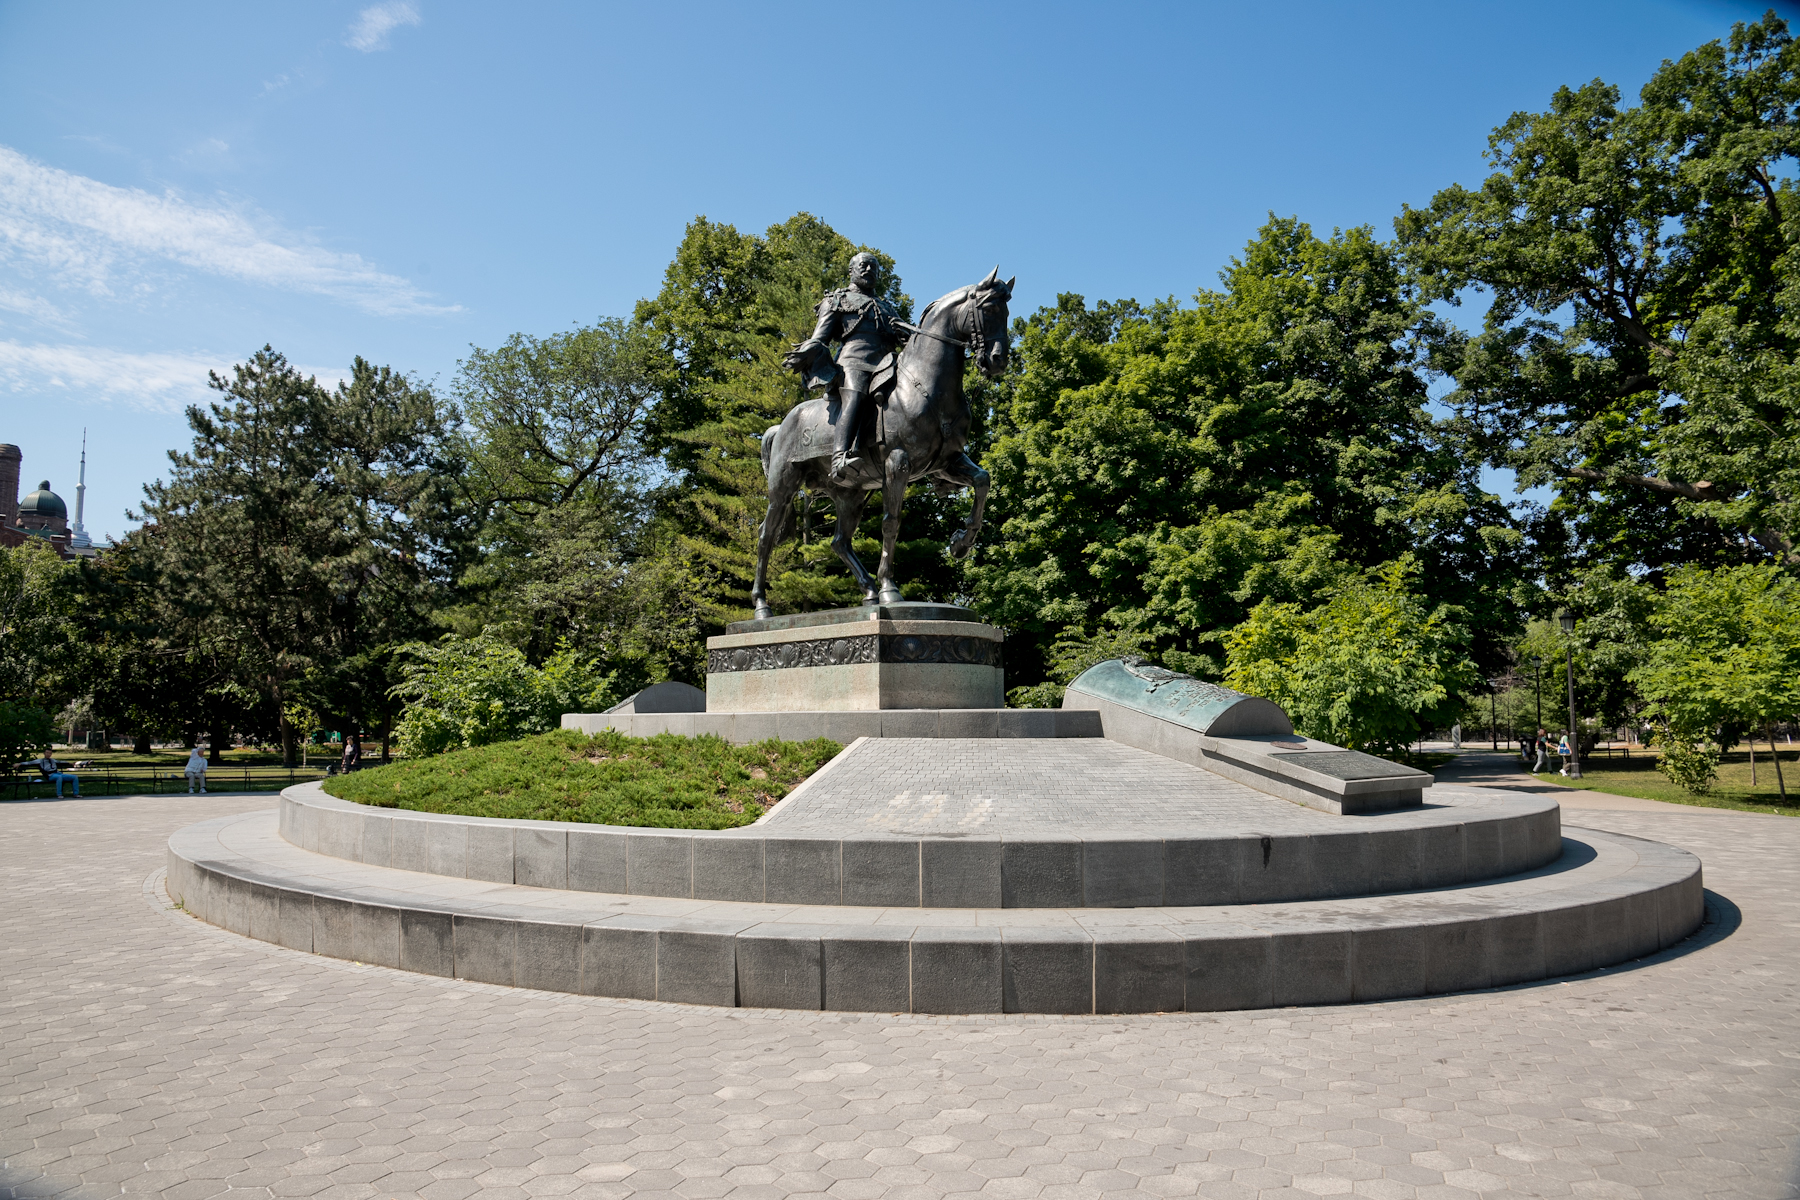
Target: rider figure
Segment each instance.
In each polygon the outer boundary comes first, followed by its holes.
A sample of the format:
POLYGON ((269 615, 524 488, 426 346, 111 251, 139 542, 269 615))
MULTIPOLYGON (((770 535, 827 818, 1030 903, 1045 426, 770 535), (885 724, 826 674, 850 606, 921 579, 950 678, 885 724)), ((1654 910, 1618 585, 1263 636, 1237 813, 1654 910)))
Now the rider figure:
POLYGON ((866 401, 877 382, 876 374, 891 365, 891 356, 906 338, 896 309, 874 293, 879 264, 873 255, 862 251, 850 259, 848 288, 829 292, 817 306, 817 323, 811 338, 795 347, 783 360, 790 369, 800 370, 815 387, 824 384, 838 391, 840 406, 830 473, 832 479, 840 484, 861 461, 852 455, 856 434, 866 410, 866 401), (830 343, 841 343, 834 372, 828 372, 830 343))

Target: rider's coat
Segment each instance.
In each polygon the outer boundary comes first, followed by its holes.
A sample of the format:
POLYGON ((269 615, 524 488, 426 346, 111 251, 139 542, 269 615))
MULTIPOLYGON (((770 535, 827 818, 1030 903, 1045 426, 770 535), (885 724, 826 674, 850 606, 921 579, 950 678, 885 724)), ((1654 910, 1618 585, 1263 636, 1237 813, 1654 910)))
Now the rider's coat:
POLYGON ((823 347, 837 341, 842 347, 835 361, 845 371, 875 372, 901 343, 906 335, 898 326, 899 312, 884 299, 849 288, 828 292, 816 307, 817 321, 813 334, 799 349, 823 347))

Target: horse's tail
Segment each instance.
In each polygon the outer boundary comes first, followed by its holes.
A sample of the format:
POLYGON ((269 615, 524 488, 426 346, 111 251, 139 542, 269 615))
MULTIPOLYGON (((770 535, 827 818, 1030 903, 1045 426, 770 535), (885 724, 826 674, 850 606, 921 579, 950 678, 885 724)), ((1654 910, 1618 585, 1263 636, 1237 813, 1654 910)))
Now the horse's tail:
POLYGON ((770 427, 762 436, 760 444, 760 455, 762 467, 766 478, 769 473, 771 465, 771 458, 777 435, 782 427, 779 423, 770 427))

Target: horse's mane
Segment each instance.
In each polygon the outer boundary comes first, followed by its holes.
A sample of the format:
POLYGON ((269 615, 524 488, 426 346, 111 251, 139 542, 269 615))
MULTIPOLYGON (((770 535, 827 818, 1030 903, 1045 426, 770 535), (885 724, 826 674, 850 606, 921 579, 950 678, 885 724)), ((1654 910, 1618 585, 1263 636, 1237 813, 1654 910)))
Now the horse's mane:
POLYGON ((971 284, 962 286, 927 304, 920 314, 918 322, 922 327, 931 313, 940 306, 948 306, 962 301, 966 296, 977 288, 979 284, 971 284))

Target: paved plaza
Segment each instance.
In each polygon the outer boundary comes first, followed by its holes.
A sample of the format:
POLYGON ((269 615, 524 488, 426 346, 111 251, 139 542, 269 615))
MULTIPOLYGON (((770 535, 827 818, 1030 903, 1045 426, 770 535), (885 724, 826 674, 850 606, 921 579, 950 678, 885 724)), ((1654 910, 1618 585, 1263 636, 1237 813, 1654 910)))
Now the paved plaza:
POLYGON ((1303 834, 1335 829, 1336 815, 1288 802, 1198 767, 1100 738, 1038 739, 943 739, 881 738, 858 742, 805 790, 774 808, 765 823, 783 833, 868 831, 920 836, 951 834, 1058 834, 1191 831, 1199 825, 1223 833, 1273 830, 1303 834), (869 780, 896 780, 892 787, 870 788, 869 780))
MULTIPOLYGON (((168 834, 194 821, 271 806, 268 797, 152 797, 7 803, 0 813, 6 904, 0 918, 5 987, 0 992, 0 1198, 108 1195, 386 1197, 835 1197, 1362 1196, 1449 1200, 1477 1196, 1800 1196, 1800 820, 1634 802, 1630 809, 1571 795, 1564 822, 1671 842, 1704 859, 1713 920, 1693 941, 1655 958, 1563 982, 1466 995, 1356 1006, 1140 1017, 923 1017, 729 1010, 529 992, 359 966, 249 941, 170 909, 160 885, 168 834)), ((1464 782, 1521 783, 1502 770, 1476 770, 1464 782)))

